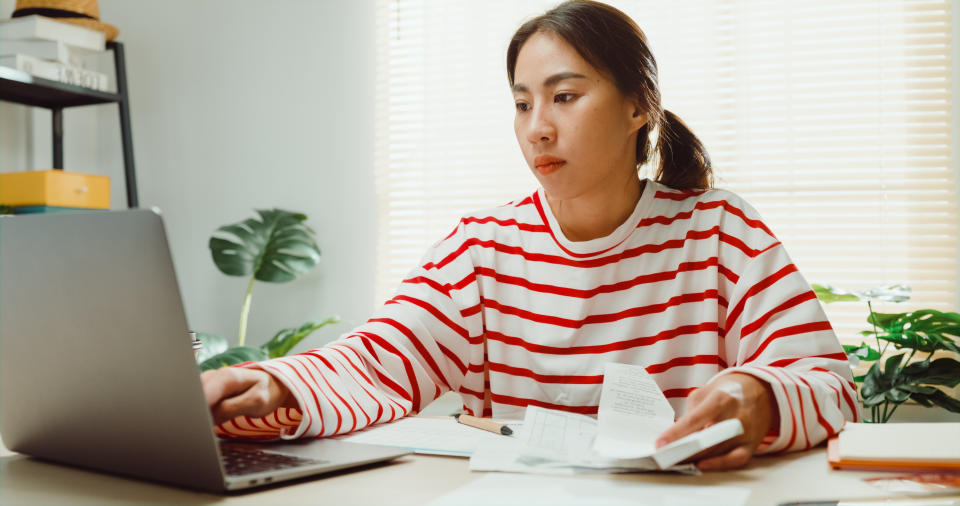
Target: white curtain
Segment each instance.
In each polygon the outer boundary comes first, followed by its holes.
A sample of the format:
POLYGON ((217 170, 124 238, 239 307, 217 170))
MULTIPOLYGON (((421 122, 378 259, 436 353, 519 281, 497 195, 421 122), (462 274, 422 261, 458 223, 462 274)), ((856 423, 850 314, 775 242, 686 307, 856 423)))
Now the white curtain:
MULTIPOLYGON (((630 15, 646 33, 659 66, 663 105, 684 119, 710 152, 720 186, 741 194, 759 210, 809 281, 853 289, 903 282, 914 289, 909 303, 874 306, 878 311, 905 311, 921 307, 957 311, 960 250, 956 120, 953 116, 955 57, 951 49, 951 5, 950 1, 872 0, 737 1, 733 0, 640 0, 608 2, 630 15)), ((522 22, 558 3, 539 0, 378 0, 375 175, 380 215, 376 297, 383 302, 431 244, 445 236, 465 211, 497 206, 532 192, 538 185, 525 165, 512 131, 513 104, 505 73, 505 52, 511 35, 522 22)), ((858 302, 826 305, 827 313, 842 339, 852 342, 866 325, 867 308, 858 302)))

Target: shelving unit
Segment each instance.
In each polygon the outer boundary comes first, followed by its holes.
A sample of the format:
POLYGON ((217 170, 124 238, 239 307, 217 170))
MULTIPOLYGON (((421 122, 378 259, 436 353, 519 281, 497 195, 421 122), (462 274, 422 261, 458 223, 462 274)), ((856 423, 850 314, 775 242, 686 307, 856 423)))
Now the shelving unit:
POLYGON ((121 42, 112 41, 107 43, 107 48, 113 52, 116 75, 117 93, 104 92, 36 77, 21 71, 0 67, 0 100, 49 109, 52 113, 53 153, 53 164, 56 169, 64 169, 63 156, 63 134, 62 113, 65 108, 90 105, 114 103, 118 104, 120 120, 127 202, 129 208, 138 207, 138 196, 136 183, 130 115, 130 106, 126 79, 124 49, 121 42))

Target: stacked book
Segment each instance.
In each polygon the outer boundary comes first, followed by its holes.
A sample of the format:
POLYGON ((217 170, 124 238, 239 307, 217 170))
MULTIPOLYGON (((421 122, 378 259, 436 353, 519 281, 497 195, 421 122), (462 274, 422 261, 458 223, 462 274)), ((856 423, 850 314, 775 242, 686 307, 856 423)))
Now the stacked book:
POLYGON ((61 170, 41 170, 0 173, 0 214, 22 214, 70 212, 85 210, 105 210, 110 208, 110 181, 108 176, 68 172, 61 170))
POLYGON ((105 36, 102 32, 37 15, 33 15, 0 21, 0 65, 28 73, 33 76, 102 91, 108 91, 108 78, 106 74, 88 68, 88 56, 105 51, 105 36))

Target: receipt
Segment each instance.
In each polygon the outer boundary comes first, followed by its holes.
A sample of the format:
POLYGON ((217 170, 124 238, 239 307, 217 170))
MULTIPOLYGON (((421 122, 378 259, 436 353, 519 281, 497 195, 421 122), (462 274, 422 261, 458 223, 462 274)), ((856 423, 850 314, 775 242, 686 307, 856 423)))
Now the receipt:
POLYGON ((657 437, 673 424, 675 415, 674 411, 657 384, 643 366, 613 363, 606 364, 598 412, 598 433, 592 449, 606 456, 621 458, 634 458, 652 455, 656 451, 655 442, 657 437))

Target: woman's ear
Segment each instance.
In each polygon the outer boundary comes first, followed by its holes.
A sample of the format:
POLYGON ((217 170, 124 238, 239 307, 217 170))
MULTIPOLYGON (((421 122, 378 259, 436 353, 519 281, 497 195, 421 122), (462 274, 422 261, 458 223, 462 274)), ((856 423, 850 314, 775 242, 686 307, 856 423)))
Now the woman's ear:
POLYGON ((639 106, 633 110, 633 114, 630 119, 632 128, 630 130, 640 130, 643 126, 647 124, 647 115, 639 106))
POLYGON ((639 103, 634 103, 631 118, 631 131, 638 130, 648 123, 648 115, 644 111, 644 110, 639 103))

